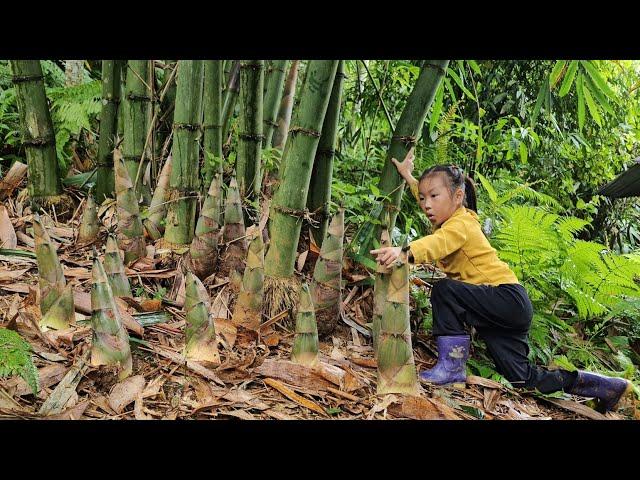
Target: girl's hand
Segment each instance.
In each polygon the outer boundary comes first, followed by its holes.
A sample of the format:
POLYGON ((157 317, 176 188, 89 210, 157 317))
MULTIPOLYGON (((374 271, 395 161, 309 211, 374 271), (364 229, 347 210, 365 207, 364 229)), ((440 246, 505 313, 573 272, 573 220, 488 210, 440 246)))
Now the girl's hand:
POLYGON ((393 158, 391 160, 396 167, 399 173, 402 177, 406 179, 411 178, 414 167, 414 157, 415 159, 414 151, 414 147, 412 147, 407 154, 404 160, 400 163, 397 159, 393 158))
POLYGON ((386 267, 390 267, 393 263, 397 261, 402 251, 401 247, 384 247, 382 248, 371 250, 370 253, 377 255, 376 261, 382 265, 386 267))

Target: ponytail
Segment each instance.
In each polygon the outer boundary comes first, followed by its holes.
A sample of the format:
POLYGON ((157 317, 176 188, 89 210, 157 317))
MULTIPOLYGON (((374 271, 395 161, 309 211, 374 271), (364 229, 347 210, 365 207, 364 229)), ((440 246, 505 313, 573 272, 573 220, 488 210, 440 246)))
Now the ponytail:
POLYGON ((477 197, 476 193, 475 182, 468 175, 464 174, 465 195, 464 206, 469 209, 477 213, 477 197))

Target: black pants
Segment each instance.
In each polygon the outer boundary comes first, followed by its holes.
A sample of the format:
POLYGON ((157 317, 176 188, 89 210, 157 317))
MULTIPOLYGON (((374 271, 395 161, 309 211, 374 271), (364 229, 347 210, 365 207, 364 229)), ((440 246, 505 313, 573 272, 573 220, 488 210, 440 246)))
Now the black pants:
POLYGON ((561 390, 570 391, 577 377, 576 373, 563 370, 545 370, 531 364, 528 358, 529 349, 528 334, 533 314, 532 306, 525 289, 520 284, 504 284, 497 287, 471 284, 449 279, 443 279, 434 285, 431 295, 431 301, 433 312, 433 334, 437 336, 466 335, 465 325, 473 326, 486 344, 488 351, 496 366, 497 371, 516 387, 536 388, 543 393, 549 393, 561 390))

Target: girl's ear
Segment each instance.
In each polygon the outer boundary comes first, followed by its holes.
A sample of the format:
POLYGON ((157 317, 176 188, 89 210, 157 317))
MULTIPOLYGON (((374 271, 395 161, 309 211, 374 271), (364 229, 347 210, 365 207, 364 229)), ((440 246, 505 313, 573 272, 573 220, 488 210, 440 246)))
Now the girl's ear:
POLYGON ((464 201, 465 194, 461 188, 457 188, 454 195, 454 199, 457 205, 458 204, 463 205, 464 201))

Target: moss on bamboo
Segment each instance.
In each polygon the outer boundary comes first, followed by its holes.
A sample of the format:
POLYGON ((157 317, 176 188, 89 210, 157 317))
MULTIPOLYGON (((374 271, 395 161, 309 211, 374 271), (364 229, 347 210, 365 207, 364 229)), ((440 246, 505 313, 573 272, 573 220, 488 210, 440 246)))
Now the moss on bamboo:
POLYGON ((33 219, 33 225, 35 244, 35 249, 38 267, 39 279, 40 307, 41 313, 40 328, 45 331, 51 328, 60 329, 68 328, 75 320, 73 298, 71 288, 66 283, 61 265, 55 249, 52 244, 48 234, 36 214, 33 219))
POLYGON ((291 360, 295 363, 301 364, 310 367, 316 366, 319 362, 319 342, 314 305, 308 285, 306 283, 301 286, 299 297, 299 301, 296 316, 295 336, 291 356, 291 360))
POLYGON ((115 237, 112 235, 108 235, 104 260, 104 268, 114 296, 121 296, 131 297, 132 295, 129 281, 125 273, 125 269, 115 237))
POLYGON ((91 323, 93 328, 91 354, 91 366, 117 366, 119 370, 119 380, 124 379, 132 373, 132 359, 129 342, 129 336, 123 325, 114 297, 112 290, 102 264, 94 251, 94 256, 92 276, 92 287, 91 294, 92 312, 91 323))
POLYGON ((87 244, 92 242, 97 239, 99 231, 99 224, 97 212, 97 207, 91 191, 90 191, 87 197, 85 207, 81 219, 79 228, 77 241, 81 244, 87 244))
POLYGON ((255 228, 253 231, 253 236, 248 249, 246 265, 239 294, 235 306, 232 321, 236 324, 252 330, 258 330, 261 323, 262 309, 264 293, 264 245, 261 232, 255 228))
POLYGON ((220 361, 216 343, 216 333, 212 317, 210 313, 210 305, 208 293, 199 279, 189 271, 186 276, 185 299, 186 325, 185 334, 186 334, 184 355, 188 359, 193 360, 210 362, 218 365, 220 361))
POLYGON ((151 203, 146 215, 147 217, 143 222, 146 232, 152 240, 159 240, 164 232, 164 222, 167 211, 168 188, 172 165, 172 155, 169 155, 161 171, 152 199, 151 203))
POLYGON ((403 252, 400 259, 403 265, 393 267, 389 277, 387 296, 381 319, 378 340, 377 369, 377 394, 397 393, 414 394, 417 390, 417 375, 412 348, 409 315, 409 284, 407 254, 403 252))
POLYGON ((206 278, 214 272, 217 264, 217 254, 218 240, 220 233, 220 202, 222 195, 221 185, 222 183, 222 176, 218 173, 213 179, 202 207, 200 215, 196 225, 195 235, 190 246, 190 256, 193 273, 201 279, 206 278))
POLYGON ((344 225, 344 209, 339 209, 338 213, 334 216, 329 227, 321 248, 319 257, 315 265, 311 290, 314 305, 315 305, 318 324, 318 331, 323 337, 332 333, 340 317, 341 309, 341 280, 343 249, 344 225))
POLYGON ((137 199, 133 185, 123 161, 117 149, 114 156, 115 166, 116 194, 118 223, 117 228, 117 234, 119 247, 124 251, 124 259, 125 263, 129 264, 146 255, 145 241, 143 235, 143 227, 141 221, 137 199))

